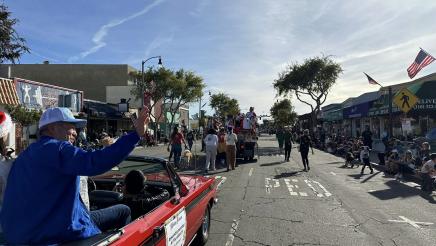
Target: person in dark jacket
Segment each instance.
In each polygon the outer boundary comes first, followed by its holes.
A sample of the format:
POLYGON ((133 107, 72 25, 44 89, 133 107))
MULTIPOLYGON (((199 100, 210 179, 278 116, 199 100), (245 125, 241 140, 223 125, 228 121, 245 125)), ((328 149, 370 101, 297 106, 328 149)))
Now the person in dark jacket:
POLYGON ((2 209, 0 213, 0 220, 6 242, 13 245, 24 245, 35 244, 39 245, 58 244, 83 239, 94 236, 104 231, 121 227, 130 222, 130 208, 121 204, 107 208, 89 212, 80 196, 80 176, 93 176, 104 173, 120 163, 129 155, 145 132, 145 126, 148 122, 148 109, 144 108, 140 113, 138 119, 134 121, 136 131, 120 138, 113 144, 105 148, 88 152, 73 145, 77 137, 76 128, 83 128, 86 124, 86 120, 76 119, 68 108, 49 108, 43 114, 39 122, 40 139, 31 145, 19 155, 10 171, 2 209))
POLYGON ((292 144, 293 140, 291 131, 289 130, 291 129, 286 129, 284 135, 285 153, 285 161, 288 162, 290 161, 290 156, 292 148, 292 144))
POLYGON ((314 154, 313 149, 312 141, 309 135, 309 130, 305 128, 304 133, 300 138, 300 142, 299 149, 304 167, 304 171, 306 171, 310 170, 309 162, 308 158, 309 148, 310 147, 312 151, 312 154, 314 154))

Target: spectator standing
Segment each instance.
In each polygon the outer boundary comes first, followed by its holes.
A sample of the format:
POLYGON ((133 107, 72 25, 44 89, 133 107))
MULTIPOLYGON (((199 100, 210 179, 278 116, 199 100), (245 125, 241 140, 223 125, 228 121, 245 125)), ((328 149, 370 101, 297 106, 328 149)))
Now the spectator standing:
POLYGON ((436 174, 435 166, 436 164, 436 153, 432 153, 430 156, 430 160, 425 163, 422 167, 421 169, 422 185, 422 189, 423 191, 431 193, 433 189, 433 178, 436 174))
POLYGON ((305 128, 304 133, 300 138, 300 142, 299 149, 304 167, 304 171, 306 171, 310 170, 309 162, 308 158, 309 148, 310 147, 312 151, 312 154, 314 154, 313 150, 313 146, 312 141, 309 135, 309 130, 305 128))
POLYGON ((385 157, 386 147, 383 141, 377 141, 374 145, 374 149, 377 153, 380 165, 385 165, 385 157))
POLYGON ((235 170, 236 158, 236 148, 237 136, 234 132, 233 134, 233 128, 229 128, 226 137, 226 149, 227 167, 227 171, 231 170, 235 170))
POLYGON ((292 138, 292 134, 290 130, 291 129, 286 129, 284 135, 285 153, 285 162, 289 162, 290 158, 290 156, 292 148, 292 144, 293 140, 292 138))
POLYGON ((217 154, 217 159, 221 164, 221 166, 224 166, 226 161, 226 148, 225 133, 225 129, 223 128, 221 128, 218 135, 218 139, 217 154))
POLYGON ((180 160, 181 156, 182 148, 182 142, 185 146, 185 148, 187 148, 183 134, 181 133, 180 132, 177 126, 173 128, 173 130, 170 141, 171 145, 171 149, 173 153, 174 157, 174 165, 177 167, 179 167, 180 160))
POLYGON ((373 135, 371 131, 370 132, 370 127, 368 125, 364 128, 366 129, 362 132, 363 141, 363 145, 366 146, 368 146, 370 150, 371 148, 372 150, 372 135, 373 135))
POLYGON ((284 141, 284 133, 282 128, 280 127, 279 127, 276 132, 276 138, 278 142, 279 146, 279 154, 282 154, 282 152, 284 141))
POLYGON ((205 173, 208 173, 209 168, 212 170, 216 170, 215 165, 215 163, 217 152, 218 138, 216 134, 216 131, 212 128, 213 129, 209 129, 208 133, 204 139, 206 152, 206 160, 205 173))
POLYGON ((186 138, 188 143, 188 147, 190 151, 192 151, 192 147, 195 140, 194 134, 192 130, 191 129, 188 133, 186 138))

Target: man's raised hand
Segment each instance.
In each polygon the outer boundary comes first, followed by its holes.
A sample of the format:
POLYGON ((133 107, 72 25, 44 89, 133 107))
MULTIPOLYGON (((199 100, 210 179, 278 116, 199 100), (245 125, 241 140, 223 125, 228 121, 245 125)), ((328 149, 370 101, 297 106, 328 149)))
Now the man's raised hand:
POLYGON ((139 136, 139 137, 143 137, 145 135, 145 131, 147 126, 149 122, 149 111, 148 107, 144 107, 139 113, 139 114, 138 118, 134 121, 134 125, 137 133, 139 136))

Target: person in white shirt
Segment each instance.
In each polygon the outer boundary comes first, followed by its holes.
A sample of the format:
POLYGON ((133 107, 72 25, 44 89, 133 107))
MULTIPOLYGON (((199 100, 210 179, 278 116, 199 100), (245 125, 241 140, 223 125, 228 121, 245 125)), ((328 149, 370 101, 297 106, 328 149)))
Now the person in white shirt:
POLYGON ((205 173, 207 173, 209 169, 213 170, 217 170, 215 168, 215 164, 217 152, 218 138, 214 129, 209 129, 208 134, 204 139, 205 144, 206 148, 206 160, 205 173))
MULTIPOLYGON (((12 126, 12 121, 10 116, 6 113, 0 111, 0 155, 1 153, 0 160, 0 211, 3 203, 4 194, 6 187, 8 175, 12 165, 13 159, 9 158, 6 153, 7 153, 6 143, 7 141, 8 135, 12 126)), ((2 232, 1 225, 0 227, 0 233, 2 232)))
POLYGON ((236 150, 237 136, 234 132, 233 134, 233 128, 229 127, 228 130, 228 132, 225 138, 226 142, 226 153, 228 168, 227 166, 227 171, 231 170, 229 169, 235 170, 236 158, 236 150))
POLYGON ((431 155, 430 153, 430 160, 425 163, 422 167, 421 169, 422 185, 422 190, 431 193, 433 189, 433 178, 436 174, 436 166, 435 168, 436 162, 436 153, 432 153, 431 155))

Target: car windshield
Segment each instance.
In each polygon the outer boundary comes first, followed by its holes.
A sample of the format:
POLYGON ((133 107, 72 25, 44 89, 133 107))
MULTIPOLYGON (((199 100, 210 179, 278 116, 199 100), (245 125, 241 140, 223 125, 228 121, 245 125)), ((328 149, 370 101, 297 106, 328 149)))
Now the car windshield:
POLYGON ((161 162, 154 162, 142 160, 126 160, 121 163, 115 171, 114 169, 111 173, 124 177, 126 174, 132 170, 141 170, 146 178, 146 181, 165 183, 170 184, 170 179, 167 171, 164 167, 161 162))

